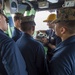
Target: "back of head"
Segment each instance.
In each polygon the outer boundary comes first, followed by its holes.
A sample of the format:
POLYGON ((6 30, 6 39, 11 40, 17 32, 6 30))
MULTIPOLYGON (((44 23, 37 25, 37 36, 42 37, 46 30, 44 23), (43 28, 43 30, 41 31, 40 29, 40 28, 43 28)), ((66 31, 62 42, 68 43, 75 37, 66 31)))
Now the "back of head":
POLYGON ((14 17, 14 21, 19 20, 21 20, 23 16, 23 14, 21 13, 17 13, 19 12, 15 13, 14 17))
POLYGON ((57 14, 50 14, 47 18, 47 19, 42 22, 49 22, 53 21, 57 18, 56 15, 57 14))
POLYGON ((35 27, 34 16, 35 15, 30 15, 32 16, 25 16, 22 18, 21 27, 22 31, 26 31, 30 30, 34 25, 35 27))

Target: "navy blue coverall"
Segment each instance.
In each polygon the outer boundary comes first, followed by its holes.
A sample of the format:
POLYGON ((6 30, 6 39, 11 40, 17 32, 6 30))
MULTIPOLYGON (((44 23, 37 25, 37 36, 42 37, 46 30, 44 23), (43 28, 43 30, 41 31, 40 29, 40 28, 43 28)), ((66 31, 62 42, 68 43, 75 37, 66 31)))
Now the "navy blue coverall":
POLYGON ((75 75, 75 36, 72 36, 70 37, 66 40, 62 42, 56 47, 55 52, 50 62, 49 63, 49 67, 50 75, 75 75))
POLYGON ((18 29, 15 27, 14 26, 14 30, 12 34, 12 38, 15 42, 22 36, 22 32, 18 29))
POLYGON ((47 75, 48 71, 47 73, 47 68, 45 58, 44 48, 42 44, 34 39, 33 38, 33 37, 26 33, 25 33, 16 41, 18 42, 16 42, 24 58, 26 62, 28 74, 31 75, 47 75))
POLYGON ((10 38, 1 30, 0 31, 0 75, 28 75, 26 69, 26 65, 24 60, 17 46, 14 41, 10 38))

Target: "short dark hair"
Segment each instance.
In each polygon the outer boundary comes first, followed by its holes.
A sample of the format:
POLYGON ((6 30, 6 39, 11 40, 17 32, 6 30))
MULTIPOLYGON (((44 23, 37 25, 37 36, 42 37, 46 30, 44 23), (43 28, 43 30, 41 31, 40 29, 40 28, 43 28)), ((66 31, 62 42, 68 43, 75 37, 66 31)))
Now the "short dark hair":
POLYGON ((61 25, 67 28, 67 31, 71 34, 75 33, 75 21, 73 20, 70 20, 66 21, 62 21, 58 22, 59 24, 60 25, 61 25))
POLYGON ((21 25, 21 30, 23 31, 27 31, 31 30, 34 25, 32 24, 34 23, 28 22, 22 22, 21 25))
POLYGON ((21 20, 23 16, 23 14, 18 12, 16 13, 15 13, 14 17, 14 21, 19 20, 21 20))

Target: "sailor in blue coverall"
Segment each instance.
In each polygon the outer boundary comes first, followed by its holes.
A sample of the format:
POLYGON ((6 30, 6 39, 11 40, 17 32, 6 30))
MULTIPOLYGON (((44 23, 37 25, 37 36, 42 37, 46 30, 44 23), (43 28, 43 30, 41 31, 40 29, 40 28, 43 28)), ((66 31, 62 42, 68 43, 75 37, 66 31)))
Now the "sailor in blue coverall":
POLYGON ((46 31, 46 34, 50 36, 49 37, 48 42, 44 45, 48 48, 47 55, 47 59, 50 60, 53 55, 53 53, 55 49, 56 48, 53 48, 47 45, 50 44, 51 44, 55 46, 55 47, 61 42, 61 38, 56 35, 55 33, 56 32, 51 29, 50 29, 46 31))
POLYGON ((14 29, 12 33, 12 38, 15 42, 22 36, 22 32, 20 28, 20 24, 23 16, 23 14, 19 13, 15 13, 14 18, 14 29))
POLYGON ((75 8, 71 8, 69 7, 67 8, 61 8, 57 10, 58 14, 57 12, 57 19, 53 22, 57 23, 55 25, 55 34, 60 37, 61 37, 62 41, 56 48, 54 52, 54 54, 50 61, 49 62, 49 69, 50 75, 75 75, 75 8))
POLYGON ((0 11, 0 75, 28 75, 27 71, 26 70, 26 65, 24 60, 17 46, 14 41, 5 34, 4 31, 6 31, 8 27, 6 22, 6 18, 4 14, 0 11))
POLYGON ((49 37, 49 39, 43 38, 42 37, 42 41, 47 48, 48 48, 47 53, 47 61, 49 61, 53 55, 54 51, 54 50, 59 43, 61 42, 61 38, 56 35, 54 29, 55 23, 51 23, 56 19, 56 14, 50 14, 47 18, 47 19, 42 22, 46 22, 48 27, 49 27, 49 30, 44 31, 46 32, 46 33, 49 37))
POLYGON ((31 75, 48 75, 48 70, 47 65, 45 59, 44 47, 43 47, 42 43, 39 42, 35 40, 32 36, 34 32, 35 28, 35 24, 33 20, 34 19, 32 15, 30 16, 25 16, 24 20, 21 24, 21 28, 24 32, 24 34, 16 41, 18 42, 16 42, 24 58, 26 62, 28 74, 31 75))

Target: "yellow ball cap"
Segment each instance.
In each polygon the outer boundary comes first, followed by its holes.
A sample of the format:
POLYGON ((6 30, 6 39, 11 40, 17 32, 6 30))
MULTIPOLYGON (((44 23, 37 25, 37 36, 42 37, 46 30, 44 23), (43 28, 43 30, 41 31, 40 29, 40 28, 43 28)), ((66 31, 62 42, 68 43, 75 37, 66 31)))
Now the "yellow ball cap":
POLYGON ((42 22, 47 22, 52 21, 57 19, 56 16, 56 14, 50 14, 47 18, 47 19, 42 22))

